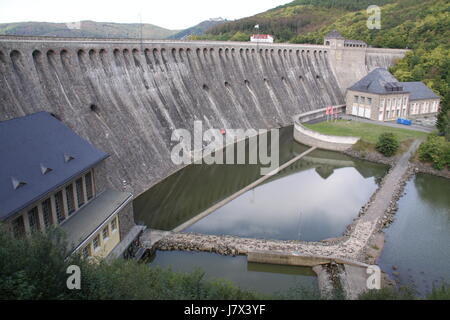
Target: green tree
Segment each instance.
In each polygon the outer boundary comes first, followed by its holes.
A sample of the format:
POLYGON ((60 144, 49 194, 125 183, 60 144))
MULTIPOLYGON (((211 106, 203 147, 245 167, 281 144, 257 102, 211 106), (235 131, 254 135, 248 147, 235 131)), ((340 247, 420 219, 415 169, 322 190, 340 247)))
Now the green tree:
POLYGON ((250 36, 242 32, 236 32, 230 39, 230 41, 241 41, 243 42, 248 41, 250 40, 250 36))
POLYGON ((376 150, 382 154, 387 157, 391 157, 396 153, 399 148, 400 144, 396 136, 392 133, 382 133, 380 136, 376 145, 376 150))

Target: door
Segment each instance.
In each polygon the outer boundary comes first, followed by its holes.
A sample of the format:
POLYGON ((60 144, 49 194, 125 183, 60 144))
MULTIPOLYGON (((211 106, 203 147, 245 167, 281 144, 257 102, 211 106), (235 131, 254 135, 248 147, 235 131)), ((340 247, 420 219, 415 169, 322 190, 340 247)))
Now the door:
POLYGON ((361 107, 359 107, 358 114, 358 116, 363 117, 364 117, 365 112, 365 108, 361 107))

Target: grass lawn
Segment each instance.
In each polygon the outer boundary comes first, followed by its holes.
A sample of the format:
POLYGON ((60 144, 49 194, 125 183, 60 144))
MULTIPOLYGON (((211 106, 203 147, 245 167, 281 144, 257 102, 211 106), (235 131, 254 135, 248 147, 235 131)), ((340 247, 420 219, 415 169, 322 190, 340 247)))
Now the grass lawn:
POLYGON ((418 138, 426 139, 427 133, 398 128, 394 128, 380 125, 366 123, 355 121, 340 120, 335 122, 323 122, 315 124, 303 124, 308 128, 323 134, 339 136, 349 136, 360 137, 365 142, 372 144, 376 144, 381 133, 387 132, 391 132, 395 134, 401 142, 412 139, 420 139, 418 138))
POLYGON ((354 150, 362 152, 376 152, 375 146, 380 135, 385 132, 391 132, 396 135, 400 142, 400 147, 397 154, 402 154, 407 151, 412 143, 416 139, 426 139, 428 133, 384 126, 355 121, 339 120, 335 122, 323 122, 315 124, 303 124, 308 128, 323 134, 339 136, 347 136, 360 137, 361 139, 358 143, 353 146, 354 150))

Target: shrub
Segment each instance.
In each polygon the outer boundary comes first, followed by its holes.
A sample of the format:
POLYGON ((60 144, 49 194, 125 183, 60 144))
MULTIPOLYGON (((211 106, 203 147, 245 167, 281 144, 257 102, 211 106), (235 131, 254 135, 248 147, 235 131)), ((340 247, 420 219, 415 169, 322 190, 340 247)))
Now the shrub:
POLYGON ((264 296, 251 291, 241 289, 228 282, 219 280, 209 281, 204 278, 202 272, 198 270, 190 273, 177 273, 167 269, 155 268, 135 261, 117 260, 110 263, 103 261, 96 263, 89 263, 78 255, 72 255, 67 258, 67 244, 64 235, 60 229, 54 229, 44 233, 36 233, 29 238, 21 239, 15 239, 0 223, 0 300, 38 299, 49 300, 184 300, 252 300, 264 298, 264 296), (82 273, 81 282, 81 290, 68 290, 66 284, 68 276, 66 270, 71 265, 76 265, 80 267, 82 273))
POLYGON ((434 168, 441 170, 450 165, 450 143, 443 137, 433 134, 428 136, 427 140, 420 146, 419 151, 419 159, 425 162, 429 162, 433 164, 434 168))
POLYGON ((396 153, 399 148, 400 144, 396 136, 392 133, 382 133, 379 138, 377 143, 376 146, 377 151, 387 157, 391 157, 396 153))

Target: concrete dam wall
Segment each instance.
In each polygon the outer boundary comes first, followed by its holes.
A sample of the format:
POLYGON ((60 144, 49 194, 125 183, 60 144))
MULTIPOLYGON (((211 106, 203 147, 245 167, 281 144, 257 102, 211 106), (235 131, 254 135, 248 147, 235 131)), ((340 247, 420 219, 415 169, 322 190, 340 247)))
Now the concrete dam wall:
MULTIPOLYGON (((126 190, 138 195, 160 180, 179 169, 170 161, 170 152, 175 143, 171 141, 172 130, 178 128, 193 130, 194 120, 202 120, 205 128, 271 128, 292 125, 292 115, 330 105, 344 104, 342 82, 337 71, 335 58, 329 56, 328 47, 316 45, 296 45, 217 42, 150 41, 0 37, 0 121, 40 111, 48 111, 96 146, 112 155, 105 164, 104 183, 117 189, 126 190)), ((358 65, 357 75, 368 73, 368 66, 363 62, 358 65)), ((369 66, 377 63, 376 54, 372 53, 369 66)), ((350 76, 346 73, 346 80, 351 81, 350 76)))

